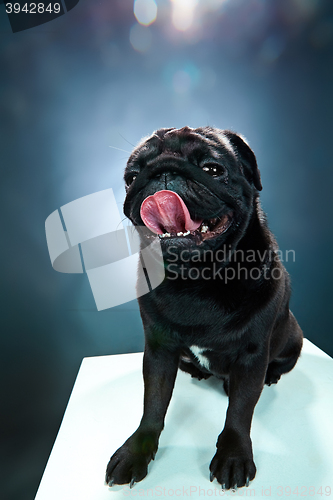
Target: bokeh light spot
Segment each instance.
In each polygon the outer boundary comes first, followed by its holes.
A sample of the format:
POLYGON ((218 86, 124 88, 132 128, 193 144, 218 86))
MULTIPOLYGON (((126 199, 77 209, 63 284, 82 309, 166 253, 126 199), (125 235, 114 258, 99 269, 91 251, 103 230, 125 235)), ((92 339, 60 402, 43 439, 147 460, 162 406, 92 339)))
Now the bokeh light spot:
POLYGON ((184 93, 188 91, 190 89, 191 85, 191 78, 189 74, 186 71, 182 70, 178 70, 174 75, 173 80, 173 84, 174 90, 178 93, 184 93))
POLYGON ((134 0, 134 14, 138 22, 143 25, 147 26, 151 24, 156 20, 157 14, 157 5, 155 0, 134 0))
POLYGON ((198 0, 171 0, 173 4, 172 19, 173 24, 176 29, 180 31, 184 31, 188 30, 191 26, 193 22, 195 9, 198 3, 198 0))
POLYGON ((263 61, 269 63, 276 61, 281 55, 285 49, 286 43, 283 37, 278 35, 270 35, 264 42, 261 48, 260 54, 263 61))
POLYGON ((180 94, 184 94, 205 84, 205 75, 206 67, 203 73, 191 60, 183 61, 171 60, 163 67, 163 78, 167 87, 174 92, 180 94))
POLYGON ((130 31, 130 42, 132 46, 136 51, 141 52, 145 52, 151 47, 152 41, 152 34, 149 28, 145 26, 139 24, 135 24, 130 31))

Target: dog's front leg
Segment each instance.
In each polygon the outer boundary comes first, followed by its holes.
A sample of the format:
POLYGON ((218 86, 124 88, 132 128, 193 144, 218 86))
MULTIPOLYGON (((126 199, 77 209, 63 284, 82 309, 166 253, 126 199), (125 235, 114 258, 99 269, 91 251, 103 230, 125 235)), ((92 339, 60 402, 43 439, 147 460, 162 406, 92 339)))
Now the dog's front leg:
POLYGON ((154 459, 158 446, 159 437, 164 425, 164 420, 168 405, 170 401, 176 377, 179 360, 179 352, 162 346, 152 347, 146 342, 143 363, 144 393, 144 410, 142 419, 138 428, 114 454, 109 461, 106 472, 106 481, 108 485, 130 483, 131 488, 137 482, 142 480, 147 474, 148 465, 151 459, 154 459))
POLYGON ((229 404, 226 419, 225 426, 217 441, 217 451, 210 464, 211 480, 215 477, 224 489, 236 488, 249 485, 249 481, 255 477, 256 469, 253 459, 252 445, 250 435, 250 431, 253 414, 255 406, 259 398, 264 385, 267 364, 265 360, 262 360, 251 366, 236 364, 231 371, 229 381, 229 404))

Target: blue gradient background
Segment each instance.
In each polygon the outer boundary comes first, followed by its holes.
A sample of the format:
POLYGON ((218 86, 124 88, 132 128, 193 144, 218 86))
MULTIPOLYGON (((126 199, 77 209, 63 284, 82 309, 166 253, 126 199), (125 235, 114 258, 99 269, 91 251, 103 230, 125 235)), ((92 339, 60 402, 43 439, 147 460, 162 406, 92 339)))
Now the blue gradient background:
POLYGON ((0 4, 0 77, 1 237, 2 241, 0 366, 1 374, 1 498, 10 500, 33 499, 59 427, 82 357, 141 351, 143 347, 143 332, 136 302, 97 313, 87 276, 59 274, 52 269, 45 240, 44 223, 48 215, 62 205, 83 196, 109 187, 113 188, 121 211, 124 194, 122 175, 128 154, 108 146, 130 151, 141 137, 160 127, 213 125, 222 128, 230 128, 245 135, 256 154, 263 181, 262 204, 282 250, 295 249, 297 261, 286 263, 293 285, 292 308, 307 338, 333 356, 332 319, 332 161, 331 157, 333 106, 333 4, 328 0, 228 0, 221 8, 202 17, 200 34, 179 33, 171 26, 169 1, 158 1, 159 12, 156 22, 148 28, 152 39, 152 45, 142 54, 134 50, 129 40, 130 29, 136 24, 131 0, 82 0, 71 12, 49 23, 12 35, 4 6, 0 4))

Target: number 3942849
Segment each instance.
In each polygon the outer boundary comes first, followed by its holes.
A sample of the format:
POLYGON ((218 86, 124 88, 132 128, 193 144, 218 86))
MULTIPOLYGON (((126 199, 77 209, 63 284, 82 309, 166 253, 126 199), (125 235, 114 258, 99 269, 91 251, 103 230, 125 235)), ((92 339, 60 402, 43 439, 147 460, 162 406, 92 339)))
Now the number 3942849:
POLYGON ((60 12, 61 8, 60 3, 45 3, 41 2, 39 3, 26 3, 22 6, 18 3, 6 3, 5 5, 6 9, 6 13, 10 14, 15 13, 24 13, 28 14, 45 13, 54 13, 56 14, 60 12))

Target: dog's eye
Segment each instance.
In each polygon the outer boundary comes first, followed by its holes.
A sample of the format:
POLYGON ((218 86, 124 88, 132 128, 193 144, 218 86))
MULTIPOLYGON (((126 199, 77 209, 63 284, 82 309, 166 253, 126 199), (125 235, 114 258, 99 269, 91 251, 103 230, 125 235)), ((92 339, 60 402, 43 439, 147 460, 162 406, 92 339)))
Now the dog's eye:
POLYGON ((133 174, 129 174, 126 178, 125 181, 127 185, 128 186, 132 184, 135 179, 136 179, 137 175, 136 173, 131 173, 133 174))
POLYGON ((206 172, 213 177, 217 177, 221 176, 225 174, 225 169, 220 165, 216 163, 205 163, 203 167, 202 166, 202 170, 206 172))

